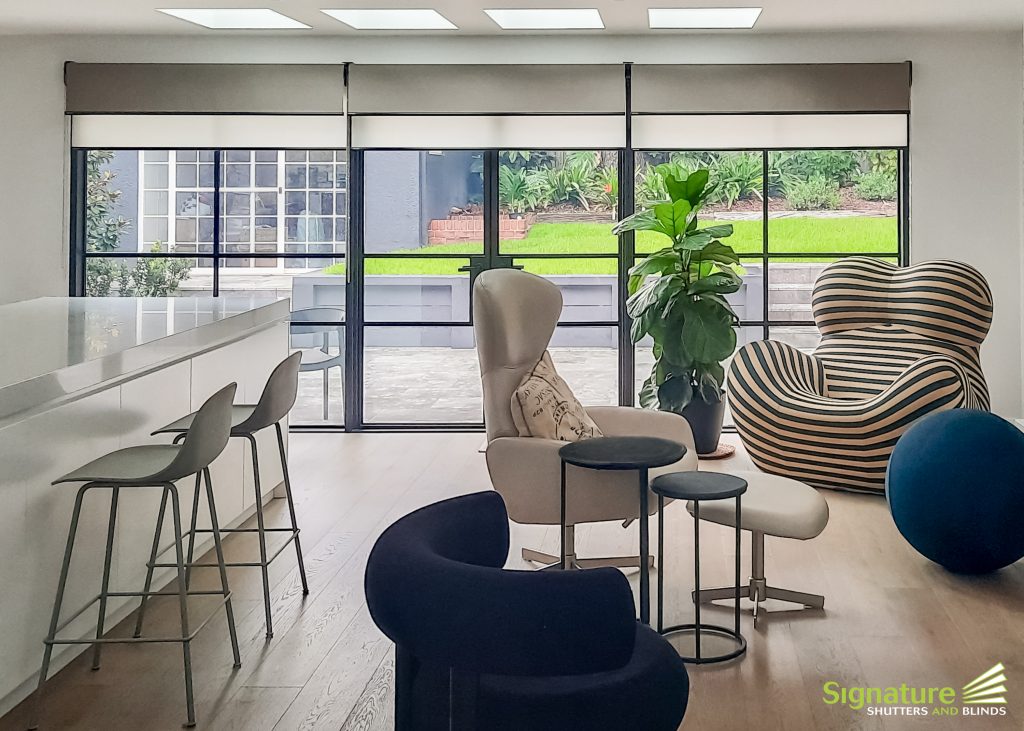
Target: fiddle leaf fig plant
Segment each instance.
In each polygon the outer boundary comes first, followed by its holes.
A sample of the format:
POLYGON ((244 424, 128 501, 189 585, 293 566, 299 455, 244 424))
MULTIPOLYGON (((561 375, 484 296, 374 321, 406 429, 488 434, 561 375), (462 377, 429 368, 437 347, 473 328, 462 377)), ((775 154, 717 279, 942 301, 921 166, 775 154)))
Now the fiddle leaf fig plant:
POLYGON ((613 231, 654 231, 666 237, 668 244, 636 264, 629 272, 627 311, 632 319, 631 338, 635 344, 649 334, 653 340, 654 366, 640 393, 640 405, 679 413, 695 398, 712 404, 720 401, 725 374, 723 363, 735 351, 738 318, 724 296, 741 289, 740 262, 734 250, 722 240, 733 234, 732 224, 722 224, 699 228, 697 215, 714 191, 707 169, 699 169, 688 175, 676 165, 666 164, 653 168, 663 178, 669 200, 658 202, 620 221, 613 231))

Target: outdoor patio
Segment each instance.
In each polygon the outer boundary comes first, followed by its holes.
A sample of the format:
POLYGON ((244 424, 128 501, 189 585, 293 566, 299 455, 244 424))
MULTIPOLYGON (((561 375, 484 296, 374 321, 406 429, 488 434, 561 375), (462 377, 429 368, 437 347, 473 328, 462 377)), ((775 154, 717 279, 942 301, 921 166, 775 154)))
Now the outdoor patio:
MULTIPOLYGON (((474 348, 420 347, 366 347, 365 353, 364 400, 364 419, 366 423, 479 423, 482 419, 482 401, 477 354, 474 348)), ((611 405, 617 403, 617 349, 590 347, 552 347, 550 351, 560 374, 572 388, 578 399, 585 405, 611 405)), ((322 425, 322 374, 304 372, 300 377, 299 397, 291 417, 291 424, 322 425)), ((790 343, 804 350, 814 349, 818 337, 812 327, 774 328, 773 337, 790 343)), ((344 414, 341 376, 338 369, 332 369, 330 383, 329 424, 343 425, 344 414)), ((653 363, 650 350, 637 348, 635 388, 638 392, 653 363)))

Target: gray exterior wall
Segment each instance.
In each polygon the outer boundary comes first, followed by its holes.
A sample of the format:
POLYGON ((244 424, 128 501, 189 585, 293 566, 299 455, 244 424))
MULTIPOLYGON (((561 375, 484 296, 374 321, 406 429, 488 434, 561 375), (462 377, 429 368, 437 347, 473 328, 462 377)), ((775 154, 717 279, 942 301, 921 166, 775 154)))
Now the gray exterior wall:
POLYGON ((106 168, 115 176, 110 188, 121 191, 121 197, 112 211, 113 217, 120 216, 131 222, 131 226, 122 234, 117 251, 133 252, 137 251, 140 237, 140 226, 138 201, 140 174, 137 152, 129 150, 114 151, 114 157, 106 168))
POLYGON ((364 246, 367 253, 385 253, 396 250, 426 246, 428 221, 447 217, 451 208, 466 206, 476 184, 472 174, 473 153, 465 151, 446 151, 439 153, 416 151, 366 151, 364 161, 364 246))

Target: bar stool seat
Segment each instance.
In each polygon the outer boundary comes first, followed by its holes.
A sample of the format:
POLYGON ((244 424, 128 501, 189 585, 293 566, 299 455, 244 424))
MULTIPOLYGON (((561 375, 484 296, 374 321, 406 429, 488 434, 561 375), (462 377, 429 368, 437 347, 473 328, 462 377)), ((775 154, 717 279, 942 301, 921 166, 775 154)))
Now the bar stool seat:
MULTIPOLYGON (((257 406, 256 404, 233 404, 231 410, 232 429, 231 436, 243 436, 251 431, 245 427, 245 422, 250 419, 257 406)), ((186 432, 190 427, 195 417, 195 411, 176 420, 153 432, 154 435, 168 433, 180 434, 186 432)))
MULTIPOLYGON (((262 570, 266 634, 268 638, 273 637, 272 612, 270 594, 269 566, 290 544, 294 543, 303 594, 308 595, 308 586, 302 553, 281 423, 296 402, 302 354, 295 352, 277 365, 268 379, 256 405, 236 404, 231 407, 231 437, 243 438, 249 441, 252 461, 257 528, 221 528, 220 533, 254 533, 258 535, 260 555, 258 561, 239 561, 226 563, 228 567, 258 567, 262 570), (266 527, 264 519, 262 486, 256 433, 271 426, 275 429, 290 520, 287 527, 266 527), (268 533, 282 533, 287 535, 285 542, 272 554, 268 552, 266 537, 268 533)), ((157 430, 153 434, 175 434, 175 444, 191 427, 196 414, 191 413, 157 430)), ((198 529, 196 523, 197 514, 194 508, 189 532, 188 567, 210 567, 212 564, 194 563, 192 550, 195 534, 209 532, 209 529, 198 529)), ((170 563, 157 563, 155 554, 151 557, 149 569, 169 567, 170 563)), ((141 631, 143 616, 141 611, 137 624, 137 632, 141 631)))
POLYGON ((169 468, 182 449, 181 445, 142 445, 124 448, 104 455, 58 478, 54 484, 61 483, 89 481, 103 482, 104 484, 139 483, 159 476, 169 468))

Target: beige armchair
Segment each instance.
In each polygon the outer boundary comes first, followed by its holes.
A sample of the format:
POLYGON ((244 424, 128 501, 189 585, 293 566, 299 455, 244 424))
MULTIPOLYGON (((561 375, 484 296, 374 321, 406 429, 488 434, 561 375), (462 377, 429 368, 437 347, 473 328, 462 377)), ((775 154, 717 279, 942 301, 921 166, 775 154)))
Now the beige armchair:
MULTIPOLYGON (((510 518, 517 523, 555 525, 560 524, 560 461, 557 453, 564 442, 539 438, 519 437, 511 413, 512 393, 545 352, 562 310, 562 298, 558 287, 540 277, 510 268, 486 271, 477 278, 473 290, 474 325, 482 379, 485 424, 487 435, 486 461, 493 487, 505 500, 510 518)), ((626 523, 640 516, 635 472, 599 472, 568 466, 567 471, 566 555, 567 565, 586 567, 598 565, 638 566, 639 557, 594 558, 582 559, 575 556, 574 529, 576 524, 616 520, 626 523)), ((634 408, 605 406, 586 409, 605 435, 657 436, 683 443, 689 451, 680 462, 650 472, 651 479, 661 473, 697 469, 697 457, 689 424, 677 414, 634 408)), ((523 548, 523 559, 550 564, 557 563, 558 557, 523 548)), ((658 502, 651 496, 652 514, 658 502)))

